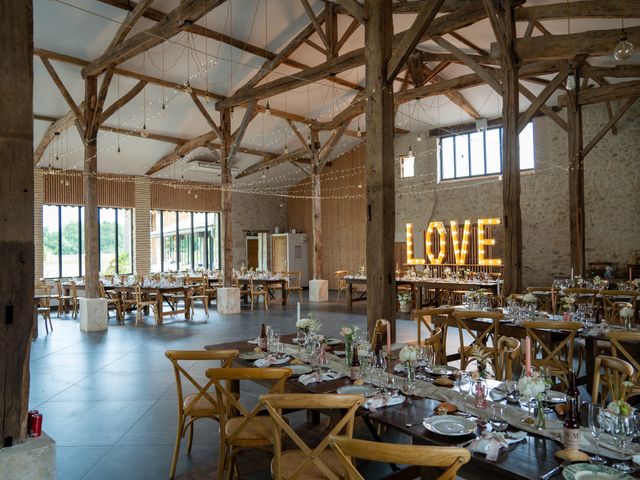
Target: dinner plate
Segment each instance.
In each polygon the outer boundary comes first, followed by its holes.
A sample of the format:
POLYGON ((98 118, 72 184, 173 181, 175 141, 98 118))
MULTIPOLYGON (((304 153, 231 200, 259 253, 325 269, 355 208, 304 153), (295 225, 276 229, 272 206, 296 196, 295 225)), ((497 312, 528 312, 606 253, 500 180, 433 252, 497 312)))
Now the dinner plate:
POLYGON ((344 343, 343 340, 342 340, 335 338, 327 338, 325 341, 326 344, 330 346, 333 346, 344 343))
MULTIPOLYGON (((291 359, 291 357, 287 356, 284 357, 279 359, 275 359, 271 362, 270 366, 287 364, 291 359)), ((259 367, 261 367, 259 360, 263 359, 259 359, 254 362, 254 366, 259 367)))
POLYGON ((446 365, 437 365, 428 369, 429 373, 436 375, 451 375, 455 374, 458 370, 458 368, 452 366, 446 365))
POLYGON ((501 390, 495 389, 495 388, 490 390, 489 395, 492 400, 496 402, 500 402, 501 401, 507 397, 507 393, 501 390))
POLYGON ((614 468, 602 465, 586 463, 575 463, 567 466, 563 471, 563 476, 565 480, 632 480, 632 477, 619 471, 614 468))
POLYGON ((566 398, 566 394, 560 392, 549 390, 546 395, 546 399, 548 403, 565 403, 567 399, 566 398))
POLYGON ((430 431, 441 435, 450 436, 462 436, 471 434, 475 432, 477 427, 476 423, 474 421, 464 417, 448 415, 444 415, 440 416, 434 416, 427 418, 423 421, 423 425, 430 431))
POLYGON ((296 364, 292 365, 287 365, 287 368, 290 368, 292 371, 292 375, 302 375, 308 373, 312 371, 312 367, 308 365, 302 364, 296 364))
POLYGON ((378 390, 374 387, 366 385, 346 385, 338 388, 336 391, 339 394, 361 394, 367 397, 371 397, 375 395, 378 390))
POLYGON ((250 351, 252 352, 247 352, 239 354, 238 358, 245 360, 255 360, 264 358, 268 355, 266 354, 268 353, 264 352, 250 351))

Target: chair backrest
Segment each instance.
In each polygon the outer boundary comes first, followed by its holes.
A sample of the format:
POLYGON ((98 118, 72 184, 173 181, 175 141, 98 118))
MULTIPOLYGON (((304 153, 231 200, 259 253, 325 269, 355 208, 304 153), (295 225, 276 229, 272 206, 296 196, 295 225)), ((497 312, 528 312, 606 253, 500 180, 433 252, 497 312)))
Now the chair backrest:
POLYGON ((285 274, 287 277, 288 288, 300 288, 301 286, 301 272, 286 272, 285 274))
POLYGON ((55 282, 56 291, 58 296, 61 297, 63 296, 63 291, 62 284, 60 279, 56 279, 55 282))
POLYGON ((633 376, 634 370, 633 366, 628 362, 619 358, 604 355, 596 356, 593 376, 592 399, 592 403, 597 403, 606 404, 607 396, 612 400, 620 400, 625 389, 622 382, 629 380, 633 376))
POLYGON ((612 331, 609 334, 609 338, 611 345, 611 356, 622 359, 630 363, 634 368, 636 372, 640 372, 640 355, 637 354, 640 350, 640 332, 612 331))
MULTIPOLYGON (((490 338, 493 342, 495 348, 498 337, 500 321, 504 318, 503 312, 469 311, 471 310, 454 310, 452 315, 456 322, 457 327, 459 331, 460 346, 469 347, 476 345, 483 347, 490 338), (473 328, 468 321, 476 319, 489 319, 483 329, 479 329, 473 328), (465 341, 467 336, 471 337, 471 343, 467 344, 465 341)), ((464 360, 465 353, 464 349, 460 349, 464 360)), ((495 354, 493 360, 495 366, 495 354)))
MULTIPOLYGON (((454 311, 454 308, 428 308, 426 309, 422 309, 416 310, 413 314, 418 326, 418 341, 420 341, 420 332, 423 325, 430 333, 438 326, 433 325, 433 317, 446 317, 447 321, 454 311)), ((443 330, 446 331, 446 324, 443 324, 443 330)))
POLYGON ((342 436, 330 436, 329 441, 331 446, 338 456, 347 473, 346 480, 364 480, 363 476, 359 473, 351 460, 351 457, 366 460, 378 462, 429 467, 437 467, 444 470, 437 478, 437 480, 455 480, 458 469, 470 460, 470 452, 465 448, 381 443, 372 441, 355 439, 342 436))
POLYGON ((77 296, 77 286, 75 281, 70 281, 72 282, 69 282, 70 287, 69 289, 70 295, 72 298, 76 298, 77 296))
POLYGON ((521 351, 521 341, 513 337, 499 336, 497 344, 497 350, 496 361, 494 365, 494 373, 497 380, 507 380, 513 378, 514 366, 520 361, 521 351))
POLYGON ((636 310, 638 292, 621 290, 601 290, 599 293, 602 299, 603 307, 603 318, 609 323, 622 323, 619 314, 620 313, 621 305, 617 305, 622 301, 627 302, 631 304, 631 309, 636 310))
POLYGON ((565 295, 573 295, 575 298, 575 304, 589 304, 594 305, 596 297, 596 295, 600 292, 596 289, 580 288, 567 288, 563 291, 565 295))
POLYGON ((532 294, 536 297, 537 305, 537 310, 543 311, 552 312, 552 297, 553 287, 527 287, 527 292, 532 294))
MULTIPOLYGON (((216 390, 217 404, 225 407, 220 409, 219 421, 221 434, 225 433, 225 426, 229 418, 237 416, 243 417, 242 421, 226 440, 227 444, 233 444, 235 440, 256 415, 265 410, 265 406, 259 402, 250 410, 240 402, 236 392, 231 391, 229 387, 231 381, 252 380, 262 382, 269 381, 274 382, 269 390, 268 394, 281 394, 284 390, 285 383, 292 373, 290 368, 226 368, 211 368, 206 371, 206 376, 211 379, 216 390)), ((263 436, 270 438, 272 432, 260 431, 263 436)), ((257 423, 253 426, 259 430, 262 426, 257 423)))
POLYGON ((342 289, 346 288, 347 284, 345 277, 350 273, 346 270, 340 270, 335 272, 335 275, 337 279, 338 283, 338 289, 342 289))
POLYGON ((379 333, 382 337, 384 339, 386 335, 387 327, 386 320, 380 319, 378 319, 371 334, 371 346, 375 345, 377 336, 379 333))
POLYGON ((364 401, 363 395, 315 394, 268 394, 260 396, 260 401, 267 409, 276 427, 274 433, 274 459, 272 472, 275 479, 282 479, 281 457, 282 451, 282 431, 303 452, 306 457, 297 467, 287 479, 292 480, 300 477, 311 463, 316 466, 326 477, 332 480, 338 480, 337 476, 324 462, 321 455, 329 445, 329 439, 331 435, 338 435, 342 433, 348 438, 352 438, 354 423, 354 417, 357 410, 364 401), (332 423, 333 427, 324 436, 320 443, 313 448, 307 445, 282 416, 282 410, 292 410, 290 409, 327 410, 336 410, 336 415, 343 414, 340 419, 332 423))
POLYGON ((431 346, 434 353, 434 360, 435 364, 439 365, 443 365, 447 363, 446 358, 446 351, 442 341, 443 329, 441 328, 434 328, 431 332, 430 337, 423 339, 425 340, 421 343, 426 346, 431 346))
POLYGON ((51 298, 50 297, 52 289, 52 286, 43 281, 37 282, 34 286, 34 295, 41 295, 37 302, 37 306, 44 308, 50 308, 50 302, 51 298))
POLYGON ((234 360, 238 355, 240 351, 233 349, 227 349, 225 350, 171 350, 165 351, 165 356, 173 363, 178 399, 178 407, 181 415, 189 415, 191 410, 197 403, 200 399, 205 398, 214 406, 216 402, 209 391, 214 382, 210 379, 204 385, 193 377, 180 362, 204 361, 209 362, 219 361, 223 368, 227 368, 231 366, 234 360), (184 407, 184 402, 183 379, 197 389, 196 397, 190 403, 187 410, 184 407))
POLYGON ((579 322, 535 321, 527 321, 522 323, 527 335, 531 338, 533 352, 531 364, 535 367, 545 366, 550 368, 551 374, 559 377, 566 381, 565 375, 573 368, 573 355, 575 335, 582 326, 579 322), (558 333, 563 333, 565 337, 558 339, 558 333), (541 355, 540 359, 535 355, 539 352, 541 355))
POLYGON ((103 298, 109 298, 106 293, 106 291, 104 285, 102 281, 100 281, 99 284, 99 289, 100 297, 103 298))

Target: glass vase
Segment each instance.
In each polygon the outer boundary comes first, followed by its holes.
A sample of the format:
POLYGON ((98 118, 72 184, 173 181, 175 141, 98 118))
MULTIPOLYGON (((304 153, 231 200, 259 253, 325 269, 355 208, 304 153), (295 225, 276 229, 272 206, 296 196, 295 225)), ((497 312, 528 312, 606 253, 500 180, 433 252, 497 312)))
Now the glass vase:
POLYGON ((352 344, 350 341, 346 341, 345 344, 345 351, 346 367, 349 369, 351 367, 352 361, 352 357, 353 353, 352 348, 352 344))
POLYGON ((536 403, 537 409, 535 421, 535 425, 536 429, 540 430, 544 430, 546 427, 546 419, 544 403, 544 393, 539 393, 536 397, 536 403))

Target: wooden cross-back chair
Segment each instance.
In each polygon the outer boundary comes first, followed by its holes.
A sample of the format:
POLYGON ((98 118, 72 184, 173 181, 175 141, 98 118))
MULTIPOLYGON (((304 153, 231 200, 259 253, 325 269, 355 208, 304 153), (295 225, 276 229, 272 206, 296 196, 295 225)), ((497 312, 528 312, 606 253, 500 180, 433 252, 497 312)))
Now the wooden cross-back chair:
POLYGON ((559 378, 566 384, 568 371, 573 369, 573 358, 575 337, 578 330, 582 327, 581 323, 577 322, 537 321, 527 321, 522 323, 526 333, 531 339, 533 353, 531 362, 534 367, 549 367, 550 374, 559 378), (564 334, 563 338, 558 340, 558 334, 564 334), (536 357, 539 352, 541 357, 536 357))
POLYGON ((123 319, 122 305, 122 301, 119 294, 116 293, 116 296, 114 297, 109 296, 106 291, 104 285, 101 280, 99 283, 99 290, 101 298, 104 298, 107 302, 107 316, 109 316, 109 308, 114 306, 116 314, 116 319, 118 323, 121 323, 123 319))
POLYGON ((327 478, 331 480, 338 480, 344 478, 345 470, 336 453, 328 449, 330 436, 342 434, 349 438, 353 435, 355 413, 364 401, 363 395, 315 394, 269 394, 260 396, 260 401, 267 409, 271 418, 275 424, 274 435, 274 456, 271 467, 273 479, 287 480, 327 478), (333 410, 337 414, 342 414, 341 418, 336 421, 317 446, 313 447, 308 446, 283 417, 281 411, 290 409, 325 410, 333 410), (295 444, 296 449, 292 450, 282 451, 282 432, 295 444))
MULTIPOLYGON (((286 295, 289 302, 289 296, 293 293, 297 294, 298 300, 301 304, 303 303, 301 279, 302 272, 284 272, 284 274, 287 278, 287 288, 286 295)), ((283 291, 283 295, 285 294, 283 291)))
POLYGON ((504 316, 502 312, 471 311, 467 310, 455 310, 452 314, 458 328, 460 345, 459 349, 460 355, 460 368, 464 370, 467 366, 469 361, 468 357, 471 349, 474 345, 478 345, 491 352, 493 364, 496 365, 496 349, 500 322, 504 316), (480 330, 472 327, 468 321, 475 319, 489 319, 484 328, 480 330), (472 338, 471 343, 465 345, 465 334, 472 338), (487 347, 487 341, 492 341, 492 347, 487 347))
POLYGON ((442 331, 442 341, 443 347, 446 346, 447 323, 455 309, 452 308, 428 308, 415 311, 414 316, 417 326, 417 335, 418 343, 420 343, 423 336, 422 331, 423 327, 427 331, 432 335, 434 330, 439 327, 433 324, 434 317, 445 317, 441 327, 442 331))
POLYGON ((343 291, 347 292, 347 283, 345 278, 348 273, 350 273, 346 270, 340 270, 335 272, 336 280, 337 278, 338 293, 336 301, 336 304, 338 304, 340 299, 340 295, 343 291))
POLYGON ((351 459, 354 458, 384 463, 410 465, 426 467, 436 467, 442 471, 435 479, 440 480, 455 480, 458 469, 470 460, 470 452, 465 448, 437 446, 428 446, 384 443, 350 438, 339 436, 331 436, 329 440, 332 448, 337 454, 346 472, 346 480, 364 480, 363 476, 359 473, 351 459))
POLYGON ((218 421, 220 413, 220 407, 217 400, 209 391, 215 382, 210 378, 205 385, 194 378, 180 362, 220 362, 222 368, 229 368, 239 353, 239 350, 230 349, 226 350, 167 350, 164 355, 170 360, 173 366, 178 398, 178 421, 175 444, 170 471, 170 479, 174 478, 180 447, 180 442, 189 428, 188 452, 191 451, 195 421, 202 418, 208 418, 218 421), (183 387, 183 379, 185 384, 195 387, 196 393, 185 394, 183 387))
POLYGON ((520 361, 521 355, 521 341, 513 337, 499 336, 497 344, 496 362, 493 366, 494 368, 495 379, 500 381, 509 380, 513 378, 514 369, 520 361))
POLYGON ((36 316, 36 322, 38 314, 42 316, 44 320, 46 332, 48 334, 50 329, 53 331, 51 316, 51 294, 52 286, 45 282, 35 283, 34 292, 39 297, 34 302, 34 312, 36 316))
POLYGON ((76 318, 79 306, 77 294, 77 290, 75 282, 70 282, 69 294, 64 294, 62 283, 60 279, 56 279, 55 282, 57 294, 58 305, 57 310, 57 315, 59 319, 61 311, 66 315, 66 304, 69 303, 71 307, 72 318, 76 318))
POLYGON ((632 378, 634 371, 633 366, 628 362, 619 358, 602 355, 596 356, 594 367, 592 393, 592 402, 606 405, 609 400, 620 400, 625 389, 623 383, 632 378))
POLYGON ((207 318, 209 318, 209 297, 206 291, 206 283, 202 283, 204 279, 199 279, 200 283, 194 285, 187 291, 189 299, 190 307, 192 314, 192 318, 195 313, 195 303, 199 300, 202 304, 207 318))
POLYGON ((612 331, 609 334, 611 353, 612 357, 623 359, 632 365, 634 369, 633 379, 634 383, 631 395, 640 395, 640 332, 612 331))
POLYGON ((527 292, 532 294, 536 297, 537 307, 538 311, 545 311, 550 313, 554 313, 553 308, 552 301, 553 287, 528 287, 527 292))
POLYGON ((218 467, 218 479, 222 480, 225 470, 228 474, 227 478, 231 478, 234 470, 238 473, 237 455, 241 451, 246 449, 271 447, 273 443, 273 421, 267 416, 258 414, 265 411, 264 405, 258 403, 250 410, 239 402, 238 394, 229 388, 230 382, 236 382, 244 380, 252 380, 261 382, 268 381, 274 382, 269 390, 269 394, 278 394, 283 392, 285 383, 291 374, 290 368, 213 368, 206 371, 207 377, 212 380, 216 391, 217 405, 225 405, 219 411, 220 437, 220 451, 218 467))
POLYGON ((637 303, 638 292, 619 290, 601 290, 599 293, 602 299, 603 307, 603 317, 609 324, 617 324, 624 323, 622 318, 620 316, 620 311, 625 307, 630 307, 635 311, 637 303))
POLYGON ((434 354, 434 361, 436 365, 444 365, 447 363, 446 356, 446 350, 442 340, 443 332, 443 328, 434 328, 429 338, 425 338, 421 345, 427 346, 431 346, 434 354))
POLYGON ((589 305, 594 306, 596 302, 596 297, 600 291, 596 289, 582 288, 567 288, 563 291, 565 296, 572 295, 575 297, 575 305, 585 304, 589 305))
POLYGON ((254 280, 252 276, 250 276, 249 281, 249 290, 248 292, 250 297, 251 309, 252 311, 254 308, 254 301, 256 302, 261 297, 263 297, 265 310, 269 310, 269 305, 268 290, 262 286, 254 284, 254 280))

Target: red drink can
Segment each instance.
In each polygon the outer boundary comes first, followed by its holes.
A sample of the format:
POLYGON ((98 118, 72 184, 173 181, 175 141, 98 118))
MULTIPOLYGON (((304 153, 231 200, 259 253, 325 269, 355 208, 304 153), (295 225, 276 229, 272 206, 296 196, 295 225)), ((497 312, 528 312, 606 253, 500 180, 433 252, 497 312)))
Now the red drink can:
POLYGON ((40 437, 42 432, 43 415, 36 410, 31 410, 33 411, 29 411, 28 420, 28 433, 30 437, 40 437))

